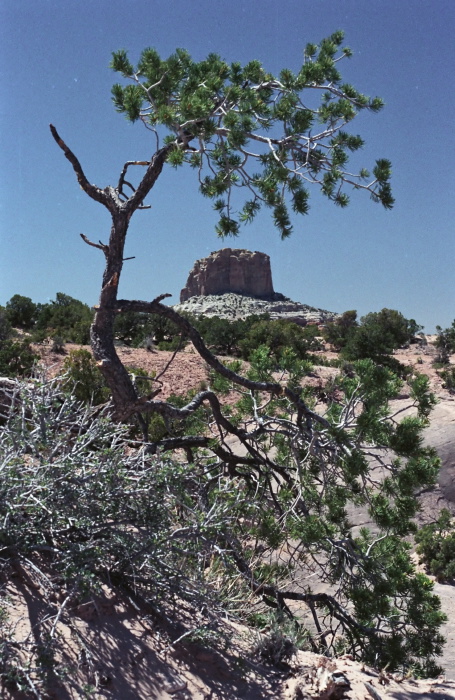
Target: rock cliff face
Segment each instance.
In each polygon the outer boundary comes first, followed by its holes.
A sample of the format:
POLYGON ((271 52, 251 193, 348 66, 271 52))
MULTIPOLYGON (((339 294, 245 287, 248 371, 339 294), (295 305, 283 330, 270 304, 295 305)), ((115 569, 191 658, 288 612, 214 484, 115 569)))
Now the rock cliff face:
POLYGON ((208 257, 196 261, 189 275, 187 282, 180 295, 180 302, 182 303, 193 297, 233 293, 263 299, 274 299, 274 294, 269 256, 263 253, 239 249, 226 248, 212 253, 208 257))

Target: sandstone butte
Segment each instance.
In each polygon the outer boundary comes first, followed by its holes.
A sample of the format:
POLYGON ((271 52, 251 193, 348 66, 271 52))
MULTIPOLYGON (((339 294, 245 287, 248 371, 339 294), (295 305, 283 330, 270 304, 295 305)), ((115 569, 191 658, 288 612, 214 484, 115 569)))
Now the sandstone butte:
POLYGON ((238 249, 225 248, 218 251, 213 252, 207 257, 196 261, 189 275, 187 282, 180 295, 180 302, 182 303, 195 296, 202 296, 233 293, 265 299, 273 299, 274 295, 270 262, 269 256, 264 253, 238 249))
POLYGON ((178 311, 196 315, 215 316, 232 320, 254 314, 268 313, 271 319, 286 319, 302 325, 313 324, 319 325, 335 319, 339 314, 320 309, 293 301, 281 294, 274 291, 270 259, 266 253, 241 249, 224 248, 196 261, 191 269, 185 286, 180 293, 180 304, 173 307, 178 311))

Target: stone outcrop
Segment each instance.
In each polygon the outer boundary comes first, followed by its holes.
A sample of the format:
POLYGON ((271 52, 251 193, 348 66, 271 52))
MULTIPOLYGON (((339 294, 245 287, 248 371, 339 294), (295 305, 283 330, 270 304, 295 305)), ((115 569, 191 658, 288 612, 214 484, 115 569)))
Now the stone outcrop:
POLYGON ((272 320, 281 319, 289 320, 302 326, 311 325, 322 325, 337 318, 339 314, 293 301, 278 293, 274 293, 274 298, 270 300, 260 299, 249 296, 231 293, 217 295, 195 296, 173 307, 176 311, 189 313, 196 316, 201 315, 209 317, 215 316, 232 320, 245 318, 251 315, 268 314, 272 320))
POLYGON ((281 294, 273 291, 270 257, 264 253, 238 249, 226 248, 212 253, 207 257, 196 261, 189 275, 187 282, 180 295, 180 304, 173 307, 176 311, 189 313, 193 315, 215 316, 232 320, 245 318, 251 315, 268 314, 271 319, 285 319, 303 326, 310 324, 319 325, 335 320, 339 314, 295 302, 281 294))
POLYGON ((269 256, 263 253, 239 249, 226 248, 212 253, 207 257, 196 261, 189 275, 187 282, 180 295, 180 302, 182 303, 193 297, 233 293, 263 299, 274 299, 274 294, 269 256))

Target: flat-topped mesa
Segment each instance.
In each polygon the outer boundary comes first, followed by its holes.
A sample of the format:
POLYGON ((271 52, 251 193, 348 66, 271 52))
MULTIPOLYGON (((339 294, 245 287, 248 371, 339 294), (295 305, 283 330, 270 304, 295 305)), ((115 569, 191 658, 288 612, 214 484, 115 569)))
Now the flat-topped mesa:
POLYGON ((274 298, 274 293, 269 255, 260 252, 237 249, 225 248, 218 251, 213 252, 207 257, 196 261, 190 273, 186 284, 180 294, 180 304, 193 297, 234 293, 268 300, 274 298))

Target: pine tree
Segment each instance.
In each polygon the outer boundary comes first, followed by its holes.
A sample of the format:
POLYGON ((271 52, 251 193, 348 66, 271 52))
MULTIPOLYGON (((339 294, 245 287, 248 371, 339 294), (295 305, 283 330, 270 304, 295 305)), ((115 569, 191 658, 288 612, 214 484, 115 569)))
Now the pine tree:
MULTIPOLYGON (((151 302, 117 299, 128 225, 135 211, 149 207, 145 202, 165 166, 194 168, 202 194, 212 200, 219 215, 218 236, 237 235, 241 224, 251 221, 262 207, 270 209, 274 225, 283 239, 292 232, 291 214, 307 214, 311 184, 339 207, 349 204, 348 188, 366 192, 388 210, 394 205, 390 186, 391 162, 378 159, 371 175, 364 169, 355 175, 347 169, 349 154, 361 148, 364 140, 346 129, 360 111, 379 112, 383 100, 368 97, 342 81, 338 65, 352 54, 343 44, 343 32, 337 32, 317 45, 306 45, 301 68, 295 73, 285 68, 274 77, 257 61, 228 64, 214 53, 197 63, 181 48, 164 61, 154 49, 145 49, 134 67, 124 50, 113 53, 111 67, 124 78, 112 90, 115 109, 150 129, 158 147, 150 160, 125 162, 116 186, 101 189, 88 181, 76 156, 51 125, 52 135, 72 165, 82 190, 110 211, 112 222, 109 244, 84 241, 103 252, 106 262, 100 298, 91 330, 92 351, 112 393, 115 419, 121 421, 145 414, 163 419, 148 452, 184 449, 188 459, 181 472, 189 471, 178 531, 204 541, 204 560, 216 562, 197 574, 210 588, 212 572, 219 590, 234 590, 236 602, 254 596, 293 619, 290 602, 308 607, 313 623, 312 647, 331 654, 342 648, 372 663, 435 672, 434 656, 440 653, 443 640, 438 631, 443 619, 430 580, 414 571, 405 537, 412 533, 417 504, 414 490, 435 483, 439 463, 435 453, 422 446, 421 434, 434 401, 425 378, 412 378, 410 389, 416 415, 400 421, 389 411, 389 401, 400 389, 401 381, 392 371, 367 359, 358 360, 349 375, 340 377, 327 400, 325 414, 316 409, 316 396, 300 384, 310 365, 289 347, 272 358, 268 345, 260 345, 251 356, 251 369, 243 372, 238 361, 226 367, 211 353, 190 321, 162 303, 166 293, 151 302), (115 351, 113 327, 116 315, 131 312, 146 313, 173 322, 211 368, 213 384, 184 400, 160 401, 153 390, 141 398, 115 351), (365 508, 373 526, 354 535, 349 516, 350 508, 365 508), (224 408, 213 388, 238 392, 237 406, 224 408), (136 188, 127 177, 130 167, 147 169, 136 188), (310 582, 315 571, 327 587, 327 593, 313 593, 310 582), (300 583, 301 567, 306 567, 309 578, 300 583), (320 95, 319 107, 312 107, 315 93, 320 95), (242 447, 233 451, 232 439, 242 447)), ((147 420, 142 418, 143 435, 147 441, 147 420)))

